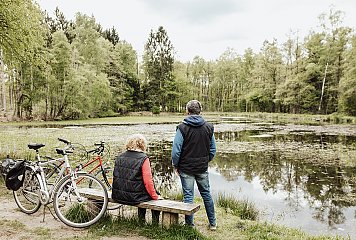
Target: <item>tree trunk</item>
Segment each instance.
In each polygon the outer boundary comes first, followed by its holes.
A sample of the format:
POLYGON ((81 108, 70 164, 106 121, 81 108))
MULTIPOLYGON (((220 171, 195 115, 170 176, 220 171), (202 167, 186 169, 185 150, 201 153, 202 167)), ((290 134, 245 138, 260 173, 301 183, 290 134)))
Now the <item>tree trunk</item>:
POLYGON ((324 73, 323 81, 322 84, 321 95, 319 107, 319 113, 321 110, 322 104, 324 91, 325 85, 326 75, 328 67, 328 62, 327 62, 324 73))
POLYGON ((3 56, 2 49, 0 49, 0 78, 2 89, 1 94, 2 92, 2 105, 4 113, 5 116, 7 111, 6 104, 6 95, 5 76, 4 69, 3 56))

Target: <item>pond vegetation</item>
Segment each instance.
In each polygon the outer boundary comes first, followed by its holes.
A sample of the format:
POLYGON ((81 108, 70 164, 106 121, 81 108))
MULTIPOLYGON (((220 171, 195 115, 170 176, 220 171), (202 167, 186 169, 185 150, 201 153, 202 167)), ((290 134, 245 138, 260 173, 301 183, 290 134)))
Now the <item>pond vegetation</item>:
MULTIPOLYGON (((215 134, 218 152, 216 157, 210 166, 211 185, 219 213, 219 223, 226 226, 235 226, 237 236, 243 233, 244 239, 275 239, 273 238, 263 238, 263 232, 272 236, 282 236, 281 231, 286 236, 291 236, 278 227, 283 225, 300 229, 314 235, 327 234, 339 239, 356 236, 353 226, 355 222, 356 166, 356 129, 354 125, 329 123, 325 120, 306 125, 285 122, 279 123, 275 121, 276 117, 256 114, 248 117, 211 114, 206 117, 215 124, 215 134)), ((43 155, 54 155, 54 147, 61 147, 58 137, 66 138, 90 149, 95 142, 105 141, 110 147, 110 164, 113 165, 113 158, 122 150, 127 136, 139 132, 147 137, 149 144, 148 154, 151 160, 155 180, 159 189, 167 197, 181 199, 179 182, 172 169, 170 160, 171 146, 177 124, 183 117, 175 114, 174 116, 146 117, 138 117, 124 119, 101 119, 96 122, 92 120, 80 123, 72 122, 56 125, 33 125, 1 124, 0 133, 5 137, 0 139, 0 157, 8 155, 15 158, 33 158, 34 154, 26 147, 29 142, 39 142, 47 144, 41 153, 43 155)), ((204 222, 205 217, 200 210, 196 220, 204 222)), ((79 153, 74 153, 70 159, 79 161, 79 153)), ((298 233, 296 239, 305 233, 298 233)), ((224 229, 219 236, 226 234, 224 229)), ((311 115, 304 118, 312 119, 311 115)), ((219 238, 213 234, 213 238, 219 238)))

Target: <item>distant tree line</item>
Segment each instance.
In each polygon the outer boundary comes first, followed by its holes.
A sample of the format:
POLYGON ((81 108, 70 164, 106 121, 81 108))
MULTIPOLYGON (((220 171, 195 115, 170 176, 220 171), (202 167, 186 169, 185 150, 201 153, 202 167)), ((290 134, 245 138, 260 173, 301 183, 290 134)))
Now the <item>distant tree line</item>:
POLYGON ((252 49, 246 49, 243 55, 238 55, 234 49, 229 48, 215 61, 207 61, 197 55, 192 61, 182 62, 174 58, 175 51, 166 31, 163 27, 151 31, 146 42, 142 61, 138 59, 137 53, 129 43, 119 37, 119 33, 115 28, 103 29, 93 16, 77 13, 74 20, 68 20, 57 7, 54 18, 43 12, 33 0, 2 0, 0 6, 0 114, 25 119, 77 119, 95 117, 113 116, 134 111, 151 111, 155 113, 162 111, 178 112, 183 110, 186 102, 191 99, 198 99, 203 103, 205 111, 225 111, 246 112, 259 111, 268 112, 325 114, 338 113, 356 116, 356 36, 353 29, 342 26, 343 12, 331 9, 330 14, 320 14, 320 32, 312 31, 301 41, 296 34, 291 33, 287 41, 280 46, 276 39, 264 42, 259 52, 255 54, 252 49))

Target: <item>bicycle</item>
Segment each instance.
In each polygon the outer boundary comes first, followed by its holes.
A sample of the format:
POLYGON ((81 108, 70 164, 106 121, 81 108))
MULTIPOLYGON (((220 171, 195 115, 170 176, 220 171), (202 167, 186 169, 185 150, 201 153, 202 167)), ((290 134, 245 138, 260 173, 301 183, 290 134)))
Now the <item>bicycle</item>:
MULTIPOLYGON (((96 146, 96 148, 88 151, 84 148, 85 154, 85 159, 88 159, 88 162, 79 164, 76 168, 77 171, 85 170, 89 167, 87 166, 92 166, 95 162, 96 164, 88 171, 86 171, 90 174, 94 174, 92 175, 97 176, 101 174, 103 181, 106 185, 109 190, 113 189, 112 188, 110 181, 110 179, 107 174, 112 170, 110 166, 107 166, 107 161, 105 164, 104 161, 104 155, 109 155, 110 153, 108 147, 105 146, 105 142, 101 141, 100 143, 94 143, 94 146, 96 146), (89 155, 93 154, 94 156, 92 157, 89 155)), ((109 156, 105 156, 109 159, 111 157, 109 156)))
MULTIPOLYGON (((84 148, 85 154, 85 158, 89 160, 87 162, 83 164, 79 164, 76 168, 76 170, 85 170, 89 168, 89 166, 94 166, 88 171, 86 171, 90 174, 92 174, 100 179, 99 176, 102 177, 103 181, 106 185, 109 191, 113 190, 112 189, 111 180, 108 176, 108 172, 112 172, 112 168, 107 164, 108 162, 104 162, 104 157, 105 157, 110 160, 110 151, 108 147, 106 146, 104 141, 99 142, 101 143, 94 143, 94 146, 96 146, 96 148, 88 151, 84 148), (94 155, 93 157, 90 155, 94 155)), ((121 207, 122 205, 123 204, 115 203, 110 203, 109 201, 107 208, 109 210, 115 210, 121 207)))
POLYGON ((64 223, 69 226, 79 228, 87 227, 97 222, 105 213, 108 203, 108 194, 106 188, 102 182, 94 176, 85 172, 73 171, 68 160, 68 154, 73 153, 73 147, 69 141, 59 138, 58 140, 66 144, 66 147, 62 149, 57 148, 56 153, 62 155, 61 158, 42 161, 39 154, 39 149, 45 146, 44 144, 29 144, 28 147, 36 151, 36 162, 26 161, 26 168, 23 185, 19 190, 13 192, 16 203, 22 212, 29 214, 37 212, 41 205, 45 206, 52 203, 57 217, 64 223), (55 177, 53 185, 48 185, 49 173, 45 173, 46 167, 50 166, 49 169, 53 168, 54 165, 61 166, 59 172, 55 177), (85 193, 89 188, 99 192, 103 198, 100 200, 89 199, 85 197, 85 193), (56 164, 58 161, 59 165, 56 164))

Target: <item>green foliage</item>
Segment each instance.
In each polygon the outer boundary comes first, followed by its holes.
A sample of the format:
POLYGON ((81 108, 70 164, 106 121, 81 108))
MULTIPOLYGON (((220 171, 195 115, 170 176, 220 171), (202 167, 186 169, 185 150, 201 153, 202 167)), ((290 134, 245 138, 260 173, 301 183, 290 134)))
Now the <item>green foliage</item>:
POLYGON ((68 210, 65 214, 65 217, 69 220, 75 222, 86 222, 92 219, 91 213, 87 211, 86 210, 83 204, 76 204, 68 210))
POLYGON ((296 229, 291 229, 266 222, 257 223, 256 222, 246 226, 242 226, 244 235, 244 239, 255 240, 253 239, 274 240, 282 240, 286 239, 295 240, 305 239, 314 240, 348 240, 351 238, 338 237, 340 236, 333 237, 321 235, 319 236, 311 236, 296 229))
POLYGON ((183 195, 182 191, 173 192, 172 190, 168 191, 164 188, 165 189, 159 189, 160 192, 163 197, 169 199, 180 201, 183 201, 183 195))
POLYGON ((280 48, 276 39, 264 42, 259 52, 255 53, 247 48, 243 55, 238 55, 234 49, 228 48, 215 61, 208 61, 198 56, 185 63, 174 60, 174 49, 166 30, 162 27, 150 32, 144 50, 143 63, 139 65, 137 54, 130 43, 120 39, 119 33, 114 27, 104 30, 93 16, 77 13, 74 20, 67 20, 63 13, 57 8, 53 18, 43 14, 37 4, 30 0, 4 0, 0 5, 0 77, 4 71, 7 78, 0 79, 2 93, 0 103, 0 109, 4 109, 4 115, 13 115, 21 119, 78 119, 126 114, 132 111, 156 111, 156 105, 162 111, 183 112, 187 102, 192 99, 200 100, 205 111, 251 112, 256 111, 269 112, 327 114, 338 113, 356 116, 355 36, 351 28, 341 26, 343 13, 331 8, 329 12, 321 14, 319 18, 321 27, 318 31, 313 31, 302 41, 293 33, 280 48))
POLYGON ((106 39, 110 41, 114 46, 119 43, 120 39, 117 31, 113 26, 111 29, 104 30, 102 33, 102 36, 106 39))
POLYGON ((45 29, 41 22, 42 15, 39 7, 31 0, 3 0, 0 5, 0 47, 4 52, 5 61, 12 60, 20 60, 20 61, 32 59, 35 53, 42 45, 43 47, 45 29))
POLYGON ((112 95, 110 102, 111 109, 115 112, 120 112, 118 113, 124 114, 130 111, 135 111, 139 110, 139 100, 141 95, 140 86, 139 80, 137 74, 137 56, 135 51, 130 44, 124 41, 118 41, 113 48, 109 56, 109 61, 106 66, 105 72, 108 76, 110 83, 110 87, 112 95))
POLYGON ((136 218, 124 218, 120 217, 114 218, 110 217, 106 217, 106 219, 102 219, 95 227, 90 229, 93 234, 99 236, 114 236, 119 234, 121 235, 130 233, 131 234, 135 233, 139 235, 147 237, 151 239, 180 240, 208 240, 209 238, 203 235, 197 230, 191 227, 183 225, 179 225, 173 226, 168 229, 156 224, 147 224, 143 223, 136 218))
POLYGON ((345 75, 341 79, 339 86, 340 99, 339 100, 339 111, 352 116, 356 116, 356 35, 352 39, 352 48, 347 51, 346 56, 347 60, 346 62, 345 75))
POLYGON ((151 31, 148 41, 145 45, 144 60, 145 81, 144 88, 144 97, 146 101, 146 108, 150 108, 153 106, 161 106, 165 110, 171 111, 174 110, 176 96, 176 84, 173 73, 174 58, 173 53, 174 49, 166 31, 161 25, 156 32, 151 31))
POLYGON ((233 215, 238 216, 242 219, 255 220, 259 219, 258 218, 259 212, 256 208, 253 203, 245 199, 245 200, 240 201, 235 198, 235 197, 231 196, 227 196, 224 194, 219 193, 217 203, 218 206, 223 208, 227 212, 231 212, 233 215))
MULTIPOLYGON (((20 1, 8 1, 6 0, 1 2, 0 7, 0 75, 2 75, 3 67, 3 63, 7 65, 8 69, 16 69, 16 71, 9 71, 8 74, 10 80, 6 83, 16 89, 17 93, 12 95, 14 113, 19 117, 32 118, 34 105, 38 104, 42 94, 43 76, 41 69, 44 66, 43 55, 44 38, 46 30, 41 21, 42 17, 41 11, 37 4, 30 0, 20 1)), ((2 96, 1 105, 6 105, 6 96, 2 96)), ((2 88, 4 87, 3 79, 0 79, 3 85, 2 88)), ((5 93, 5 89, 3 89, 3 94, 5 93)))
POLYGON ((153 106, 151 110, 153 114, 160 114, 160 107, 158 106, 153 106))

